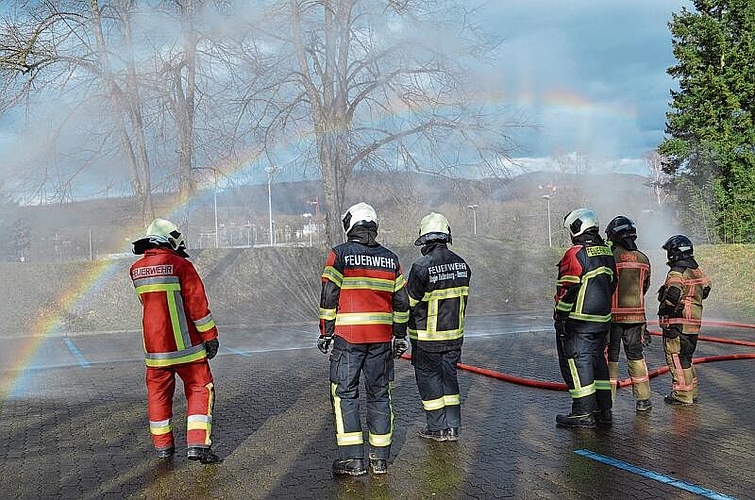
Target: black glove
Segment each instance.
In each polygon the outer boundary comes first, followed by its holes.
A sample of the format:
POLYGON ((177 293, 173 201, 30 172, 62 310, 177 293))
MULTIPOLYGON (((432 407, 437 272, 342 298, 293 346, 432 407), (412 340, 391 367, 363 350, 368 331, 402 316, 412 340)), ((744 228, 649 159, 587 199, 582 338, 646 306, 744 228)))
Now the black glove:
POLYGON ((400 338, 398 337, 394 337, 392 343, 392 350, 394 358, 398 358, 407 351, 409 346, 408 342, 405 337, 400 338))
POLYGON ((663 330, 663 336, 669 339, 674 339, 678 337, 680 332, 677 328, 667 328, 663 330))
POLYGON ((648 347, 652 342, 652 336, 646 326, 644 326, 641 338, 641 343, 644 347, 648 347))
POLYGON ((317 341, 317 346, 320 351, 324 354, 328 354, 329 349, 331 343, 333 339, 333 335, 327 335, 319 337, 317 341))
POLYGON ((204 346, 206 351, 206 355, 207 359, 213 359, 216 355, 218 351, 219 347, 219 342, 216 338, 208 341, 204 342, 204 346))
POLYGON ((565 324, 566 324, 566 318, 556 318, 554 322, 554 327, 557 334, 559 338, 566 339, 567 335, 565 324))

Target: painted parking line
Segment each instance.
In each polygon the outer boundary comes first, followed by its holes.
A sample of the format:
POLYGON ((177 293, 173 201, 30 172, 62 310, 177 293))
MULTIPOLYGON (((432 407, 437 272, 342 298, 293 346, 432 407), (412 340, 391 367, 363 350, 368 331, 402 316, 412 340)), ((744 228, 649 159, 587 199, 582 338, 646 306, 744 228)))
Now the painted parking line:
POLYGON ((573 451, 574 453, 639 475, 707 498, 719 500, 736 500, 735 497, 728 496, 678 479, 638 467, 614 458, 592 452, 588 450, 581 449, 573 451))
POLYGON ((84 368, 89 368, 90 364, 80 351, 70 339, 66 337, 64 340, 65 344, 80 366, 84 368))
POLYGON ((239 355, 243 357, 251 357, 251 355, 246 351, 244 351, 224 346, 223 345, 223 349, 231 352, 231 353, 239 355))

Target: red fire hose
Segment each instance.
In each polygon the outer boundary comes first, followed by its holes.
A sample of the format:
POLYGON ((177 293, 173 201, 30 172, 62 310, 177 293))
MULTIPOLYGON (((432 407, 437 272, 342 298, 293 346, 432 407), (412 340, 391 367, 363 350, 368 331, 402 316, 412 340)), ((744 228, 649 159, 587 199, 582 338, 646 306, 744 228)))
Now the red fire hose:
MULTIPOLYGON (((567 390, 566 384, 560 382, 544 381, 514 376, 512 375, 461 363, 457 363, 457 368, 515 384, 551 390, 567 390)), ((755 353, 743 353, 693 358, 693 363, 698 364, 717 361, 749 359, 755 359, 755 353)), ((755 342, 743 341, 731 339, 699 335, 697 340, 718 343, 755 347, 755 342)), ((705 325, 718 326, 725 326, 755 329, 755 325, 723 321, 706 321, 705 325)), ((656 377, 669 371, 669 367, 665 366, 648 372, 650 378, 656 377)), ((618 387, 624 387, 631 385, 631 377, 618 381, 618 387)), ((662 332, 650 331, 653 336, 662 336, 662 332)), ((410 355, 404 354, 402 359, 410 359, 410 355)), ((657 323, 656 320, 648 323, 657 323)))

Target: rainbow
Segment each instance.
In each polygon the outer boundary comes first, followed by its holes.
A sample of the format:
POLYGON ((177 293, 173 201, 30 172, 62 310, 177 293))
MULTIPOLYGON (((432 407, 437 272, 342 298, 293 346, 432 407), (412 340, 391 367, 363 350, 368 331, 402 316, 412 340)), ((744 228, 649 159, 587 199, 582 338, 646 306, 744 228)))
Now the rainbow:
MULTIPOLYGON (((12 365, 0 371, 0 401, 13 397, 22 396, 25 377, 29 372, 27 368, 32 362, 37 351, 54 335, 59 335, 64 323, 62 319, 66 311, 85 306, 95 295, 120 269, 117 262, 110 260, 100 260, 94 262, 78 275, 71 277, 70 281, 73 285, 62 293, 54 303, 57 307, 46 311, 32 323, 24 335, 20 350, 14 354, 12 365)), ((258 154, 248 154, 245 161, 217 165, 205 168, 209 171, 223 172, 224 179, 232 179, 257 159, 258 154)), ((162 209, 157 216, 169 219, 174 219, 183 212, 186 206, 200 196, 198 192, 194 197, 183 201, 178 201, 162 209)), ((127 239, 131 241, 139 237, 143 232, 144 228, 136 226, 121 227, 119 240, 127 239)), ((130 244, 121 251, 130 252, 130 244)))

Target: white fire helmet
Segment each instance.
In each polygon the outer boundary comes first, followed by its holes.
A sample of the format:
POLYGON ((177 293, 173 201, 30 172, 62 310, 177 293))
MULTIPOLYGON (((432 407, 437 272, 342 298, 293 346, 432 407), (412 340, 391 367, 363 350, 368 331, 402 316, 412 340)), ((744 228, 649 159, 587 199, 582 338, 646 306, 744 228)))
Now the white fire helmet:
POLYGON ((378 220, 377 215, 373 207, 363 202, 360 202, 350 207, 342 218, 344 232, 348 235, 352 228, 359 223, 374 222, 377 228, 378 220))
POLYGON ((419 236, 415 242, 415 246, 421 246, 432 241, 443 241, 451 243, 451 233, 450 226, 446 217, 439 213, 431 212, 422 219, 420 223, 419 236))
POLYGON ((598 228, 599 224, 597 216, 592 209, 580 208, 570 212, 564 219, 563 227, 568 229, 572 238, 580 235, 591 228, 598 228))
POLYGON ((145 238, 143 238, 134 242, 134 253, 139 254, 144 253, 145 245, 156 246, 168 246, 181 255, 187 257, 185 242, 183 236, 174 223, 164 219, 156 218, 150 224, 147 229, 145 238))

